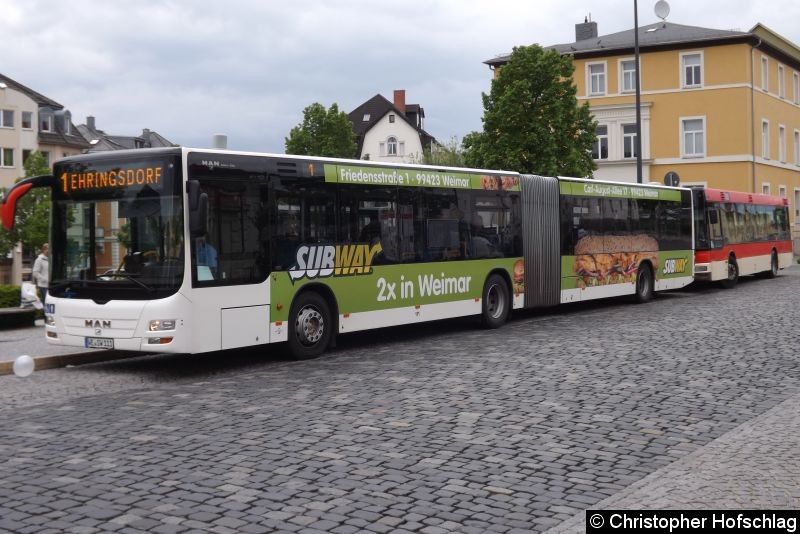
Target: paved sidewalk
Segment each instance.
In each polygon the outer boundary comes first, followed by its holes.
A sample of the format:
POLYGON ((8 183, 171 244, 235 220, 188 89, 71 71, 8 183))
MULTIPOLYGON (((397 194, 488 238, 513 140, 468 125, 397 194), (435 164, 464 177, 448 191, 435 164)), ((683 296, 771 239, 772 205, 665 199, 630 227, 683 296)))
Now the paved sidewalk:
POLYGON ((0 330, 0 375, 12 373, 13 361, 21 355, 28 355, 35 359, 37 370, 60 367, 69 365, 93 362, 126 357, 131 354, 121 351, 95 350, 78 347, 68 347, 50 344, 46 341, 43 320, 36 320, 36 326, 4 330, 0 330))
MULTIPOLYGON (((787 399, 767 412, 739 426, 678 461, 668 465, 612 496, 589 508, 597 510, 605 509, 624 510, 702 509, 800 509, 800 457, 797 453, 800 448, 800 394, 787 399)), ((586 532, 585 512, 581 511, 568 520, 548 531, 553 534, 586 532)))

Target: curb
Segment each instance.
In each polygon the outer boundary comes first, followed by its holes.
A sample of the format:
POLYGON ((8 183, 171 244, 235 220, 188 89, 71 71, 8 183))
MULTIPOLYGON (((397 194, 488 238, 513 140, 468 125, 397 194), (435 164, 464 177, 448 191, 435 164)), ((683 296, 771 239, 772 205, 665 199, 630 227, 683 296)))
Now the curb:
MULTIPOLYGON (((140 352, 104 350, 95 350, 90 352, 74 353, 61 355, 43 356, 36 356, 32 357, 35 363, 35 371, 65 367, 69 365, 77 365, 102 362, 128 358, 133 356, 147 354, 140 352)), ((5 375, 13 374, 13 360, 0 362, 0 376, 5 375)))

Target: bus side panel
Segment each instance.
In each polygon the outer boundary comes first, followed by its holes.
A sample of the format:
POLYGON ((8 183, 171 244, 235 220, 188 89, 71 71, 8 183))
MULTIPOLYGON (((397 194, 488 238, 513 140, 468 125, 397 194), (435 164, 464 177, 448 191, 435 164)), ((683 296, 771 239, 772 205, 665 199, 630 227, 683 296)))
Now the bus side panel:
POLYGON ((561 268, 560 261, 559 184, 556 178, 527 175, 522 175, 520 184, 522 196, 523 250, 525 273, 525 307, 530 308, 555 305, 560 303, 561 268))

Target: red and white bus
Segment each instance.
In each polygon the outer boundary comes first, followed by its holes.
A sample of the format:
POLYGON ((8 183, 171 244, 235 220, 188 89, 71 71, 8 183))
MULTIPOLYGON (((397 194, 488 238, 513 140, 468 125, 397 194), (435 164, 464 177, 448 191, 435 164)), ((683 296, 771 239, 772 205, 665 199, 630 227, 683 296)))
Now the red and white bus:
POLYGON ((733 287, 741 275, 763 274, 770 278, 777 276, 779 270, 788 267, 791 263, 793 254, 788 215, 788 200, 781 197, 698 187, 693 189, 695 233, 695 280, 720 281, 724 287, 733 287))

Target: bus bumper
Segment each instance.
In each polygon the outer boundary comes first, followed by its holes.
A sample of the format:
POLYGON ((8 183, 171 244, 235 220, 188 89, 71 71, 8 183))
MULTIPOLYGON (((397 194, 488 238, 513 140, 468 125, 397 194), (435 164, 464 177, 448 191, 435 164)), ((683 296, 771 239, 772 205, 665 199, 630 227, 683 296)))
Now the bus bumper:
POLYGON ((109 349, 130 351, 183 353, 191 351, 191 335, 190 322, 191 306, 186 298, 178 293, 169 297, 152 301, 115 301, 113 306, 98 304, 90 300, 48 297, 45 327, 47 341, 53 345, 91 349, 109 349))

